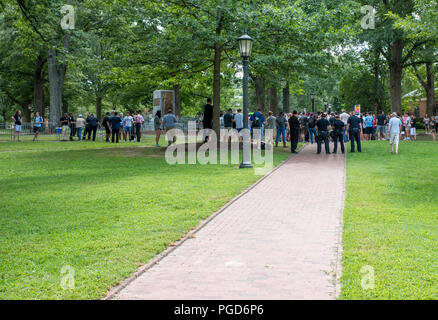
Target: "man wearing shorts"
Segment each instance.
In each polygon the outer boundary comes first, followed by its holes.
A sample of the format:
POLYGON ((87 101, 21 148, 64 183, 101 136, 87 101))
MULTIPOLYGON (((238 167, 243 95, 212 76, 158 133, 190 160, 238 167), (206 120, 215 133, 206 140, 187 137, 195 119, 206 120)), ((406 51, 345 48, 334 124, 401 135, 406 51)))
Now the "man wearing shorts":
POLYGON ((402 121, 398 118, 396 113, 394 112, 392 115, 391 119, 389 121, 390 144, 391 146, 391 153, 394 153, 394 143, 396 147, 396 154, 398 154, 399 142, 400 135, 402 126, 402 121))
POLYGON ((381 114, 377 116, 377 128, 378 140, 385 140, 386 136, 385 135, 386 129, 385 131, 386 123, 386 116, 384 112, 385 111, 381 111, 381 114))
POLYGON ((364 135, 365 133, 366 140, 370 141, 372 139, 373 129, 374 120, 373 116, 369 113, 367 111, 366 116, 364 119, 365 127, 364 135))

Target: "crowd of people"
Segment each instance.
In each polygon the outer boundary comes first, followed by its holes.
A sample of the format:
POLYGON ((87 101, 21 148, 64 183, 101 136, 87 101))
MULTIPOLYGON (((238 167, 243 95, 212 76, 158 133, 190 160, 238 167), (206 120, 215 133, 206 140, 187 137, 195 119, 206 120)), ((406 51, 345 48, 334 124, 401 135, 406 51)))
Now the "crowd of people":
MULTIPOLYGON (((317 153, 320 154, 324 143, 326 154, 337 153, 339 144, 342 153, 346 153, 344 143, 351 142, 351 152, 362 151, 361 142, 372 140, 388 140, 398 153, 399 140, 416 140, 418 123, 416 116, 406 113, 402 116, 396 113, 386 114, 382 111, 377 115, 371 112, 361 113, 352 112, 348 113, 344 110, 340 113, 334 112, 299 113, 295 111, 288 113, 281 112, 276 116, 270 110, 267 116, 259 109, 248 117, 248 128, 253 138, 253 129, 261 129, 261 135, 258 146, 274 141, 263 141, 263 131, 269 129, 273 130, 276 148, 281 141, 286 148, 288 142, 291 142, 291 152, 295 153, 299 141, 304 142, 317 143, 317 153), (333 148, 330 152, 330 143, 333 143, 333 148)), ((235 129, 238 134, 244 127, 242 110, 238 109, 235 113, 231 108, 224 114, 220 113, 220 129, 235 129)), ((435 141, 438 127, 438 114, 430 118, 427 114, 423 120, 425 128, 425 133, 432 136, 432 140, 435 141)), ((213 107, 209 98, 204 108, 204 117, 202 122, 205 128, 212 128, 213 107)), ((209 137, 205 137, 206 142, 209 137)))
MULTIPOLYGON (((362 151, 361 142, 369 140, 388 140, 397 153, 400 140, 416 140, 418 123, 416 117, 407 113, 402 116, 394 113, 390 115, 386 114, 382 111, 378 115, 368 112, 361 114, 343 112, 339 114, 335 112, 300 113, 296 111, 274 115, 271 110, 266 117, 260 109, 250 115, 248 119, 248 128, 251 133, 251 138, 256 141, 258 148, 264 148, 268 143, 277 146, 281 142, 285 148, 291 142, 291 152, 295 154, 299 141, 318 144, 317 153, 321 153, 323 143, 326 154, 337 153, 339 144, 342 153, 346 152, 344 143, 351 142, 351 152, 362 151), (264 132, 269 129, 273 131, 273 140, 264 139, 264 132), (260 129, 260 136, 254 137, 254 129, 260 129), (329 150, 332 142, 333 148, 329 150)), ((60 141, 74 140, 76 136, 78 141, 87 140, 95 141, 98 128, 102 127, 105 131, 105 141, 115 143, 122 141, 140 142, 142 134, 142 125, 146 122, 139 109, 134 113, 127 111, 126 115, 117 111, 107 112, 101 122, 93 113, 87 113, 86 118, 81 114, 76 118, 74 113, 64 114, 59 121, 61 128, 60 141)), ((173 113, 172 109, 168 109, 164 117, 159 110, 153 117, 153 123, 155 134, 155 146, 160 147, 159 142, 163 128, 166 132, 176 127, 178 119, 173 113)), ((220 113, 220 128, 228 130, 234 129, 237 136, 244 127, 244 118, 241 108, 235 111, 229 109, 224 113, 220 113)), ((208 99, 204 109, 203 119, 199 119, 198 128, 212 129, 213 111, 212 100, 208 99)), ((431 136, 435 142, 438 128, 438 114, 430 118, 427 114, 423 119, 426 134, 431 136)), ((14 122, 14 141, 21 141, 20 137, 22 121, 21 111, 17 111, 12 118, 14 122)), ((37 141, 45 119, 36 111, 33 120, 34 141, 37 141)), ((204 142, 208 141, 209 137, 207 132, 204 136, 204 142)))

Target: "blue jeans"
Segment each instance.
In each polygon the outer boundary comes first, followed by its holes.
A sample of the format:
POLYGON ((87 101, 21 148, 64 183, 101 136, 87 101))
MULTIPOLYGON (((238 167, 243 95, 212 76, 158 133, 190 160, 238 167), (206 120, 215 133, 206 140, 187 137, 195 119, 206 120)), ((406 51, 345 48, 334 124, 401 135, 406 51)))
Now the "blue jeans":
POLYGON ((280 142, 279 141, 279 138, 282 133, 283 143, 286 143, 286 135, 285 128, 277 128, 276 139, 276 143, 280 142))
POLYGON ((309 131, 309 138, 312 144, 314 143, 313 135, 315 138, 316 141, 317 133, 317 132, 315 128, 310 128, 308 129, 309 131))
POLYGON ((76 129, 78 130, 77 131, 78 141, 81 141, 83 128, 81 127, 80 127, 76 129))

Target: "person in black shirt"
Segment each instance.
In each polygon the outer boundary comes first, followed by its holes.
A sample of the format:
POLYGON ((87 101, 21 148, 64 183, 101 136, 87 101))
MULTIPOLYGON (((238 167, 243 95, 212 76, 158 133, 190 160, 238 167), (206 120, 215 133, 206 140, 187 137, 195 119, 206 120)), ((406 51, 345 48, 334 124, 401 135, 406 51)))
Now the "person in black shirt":
POLYGON ((362 127, 362 121, 360 118, 353 114, 348 120, 347 125, 347 130, 349 133, 349 138, 351 142, 351 152, 354 153, 355 151, 355 141, 357 144, 358 152, 361 152, 361 143, 360 134, 362 127))
POLYGON ((344 139, 343 135, 345 130, 345 126, 344 122, 340 120, 340 116, 336 114, 335 121, 333 122, 334 134, 333 133, 334 148, 333 153, 335 154, 337 153, 338 139, 341 146, 341 150, 344 155, 345 151, 344 144, 344 139))
POLYGON ((116 143, 119 143, 119 133, 120 129, 121 119, 118 115, 118 113, 116 110, 110 120, 112 135, 111 141, 113 144, 116 136, 116 143))
POLYGON ((290 130, 291 142, 291 152, 293 153, 297 153, 296 150, 298 143, 300 125, 299 121, 297 117, 298 112, 294 110, 291 117, 290 117, 288 121, 290 130))
POLYGON ((416 126, 417 120, 415 116, 413 115, 411 118, 411 124, 410 135, 412 140, 416 140, 416 126))
POLYGON ((87 116, 85 120, 85 129, 84 131, 82 140, 85 140, 87 135, 91 128, 90 127, 90 121, 89 123, 90 118, 90 114, 91 113, 87 112, 87 116))
POLYGON ((20 137, 20 133, 22 129, 22 124, 21 111, 19 110, 18 109, 12 118, 12 119, 14 122, 14 143, 16 140, 17 135, 18 137, 18 142, 21 142, 20 137))
POLYGON ((314 137, 316 141, 317 139, 317 132, 315 128, 317 120, 314 114, 312 113, 311 112, 308 123, 309 138, 312 145, 314 142, 314 137))
MULTIPOLYGON (((207 99, 207 103, 204 107, 204 109, 203 122, 202 120, 204 130, 205 129, 212 129, 213 113, 213 107, 211 103, 212 102, 211 98, 209 98, 207 99)), ((208 134, 205 134, 205 139, 204 137, 205 142, 208 142, 209 136, 208 134)))
POLYGON ((386 136, 386 130, 387 118, 384 112, 385 111, 381 111, 381 114, 377 116, 377 139, 380 140, 385 140, 386 136))
POLYGON ((73 112, 72 114, 71 112, 69 118, 68 116, 68 120, 70 131, 70 141, 73 141, 73 137, 75 136, 76 123, 75 120, 73 112))
POLYGON ((318 128, 317 150, 317 154, 321 153, 322 146, 321 146, 323 139, 324 141, 326 154, 330 154, 328 134, 328 132, 330 124, 328 120, 326 118, 326 114, 322 114, 322 118, 321 119, 317 121, 316 125, 318 128))
POLYGON ((110 112, 106 112, 106 114, 102 122, 104 127, 106 131, 106 142, 109 142, 109 138, 111 134, 110 121, 110 112))

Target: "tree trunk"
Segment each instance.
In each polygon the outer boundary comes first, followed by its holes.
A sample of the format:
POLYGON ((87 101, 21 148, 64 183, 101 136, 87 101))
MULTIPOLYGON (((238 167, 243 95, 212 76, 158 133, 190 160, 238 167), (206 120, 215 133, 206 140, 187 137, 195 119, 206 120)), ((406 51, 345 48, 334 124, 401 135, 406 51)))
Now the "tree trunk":
POLYGON ((180 117, 181 115, 181 109, 180 92, 180 86, 181 85, 177 84, 173 86, 173 88, 175 96, 175 113, 177 117, 180 117))
MULTIPOLYGON (((59 60, 59 51, 51 46, 48 51, 48 68, 50 91, 50 110, 49 115, 51 123, 58 124, 60 119, 63 108, 63 87, 66 73, 67 65, 59 60)), ((67 34, 64 39, 64 47, 68 52, 70 44, 67 34)))
POLYGON ((289 83, 288 81, 284 91, 285 93, 285 100, 286 104, 285 111, 286 113, 290 113, 290 94, 289 83))
POLYGON ((432 64, 428 64, 426 65, 427 79, 426 93, 427 97, 427 113, 430 117, 435 111, 435 94, 434 92, 435 88, 433 68, 432 64))
POLYGON ((45 63, 41 56, 37 56, 39 57, 35 60, 34 79, 34 104, 35 112, 39 112, 41 114, 39 115, 44 115, 44 86, 43 71, 43 67, 45 63))
POLYGON ((278 106, 278 98, 277 89, 274 87, 270 87, 272 88, 269 88, 270 93, 269 94, 270 98, 269 103, 269 111, 271 111, 275 114, 277 114, 279 109, 278 106))
POLYGON ((375 53, 374 70, 374 81, 375 79, 374 88, 374 113, 377 114, 379 105, 379 82, 380 84, 379 77, 379 64, 378 66, 379 60, 378 62, 379 54, 379 53, 376 49, 375 53))
POLYGON ((262 76, 255 78, 255 83, 256 103, 256 107, 257 109, 261 109, 265 114, 266 112, 265 103, 266 97, 265 92, 266 94, 265 84, 265 80, 263 76, 262 76))
POLYGON ((402 113, 402 106, 401 102, 402 92, 402 71, 403 73, 402 57, 404 46, 404 42, 398 40, 393 43, 391 53, 392 55, 392 59, 390 63, 390 86, 391 104, 391 108, 392 112, 402 113))
POLYGON ((22 114, 23 122, 27 123, 30 122, 31 122, 31 118, 30 101, 26 101, 22 106, 22 114))
POLYGON ((99 121, 101 121, 102 117, 102 100, 103 100, 102 96, 97 96, 96 101, 96 116, 99 121))
POLYGON ((214 61, 213 90, 213 121, 212 126, 218 137, 220 136, 220 124, 219 119, 220 115, 221 89, 221 63, 222 47, 219 42, 219 38, 221 34, 222 30, 222 24, 224 19, 220 6, 217 10, 217 18, 216 37, 217 41, 214 45, 214 61))
POLYGON ((220 104, 221 96, 220 98, 221 90, 221 83, 220 79, 221 67, 221 49, 219 44, 215 44, 214 70, 213 85, 213 129, 219 137, 220 129, 220 124, 219 120, 220 114, 220 104))

